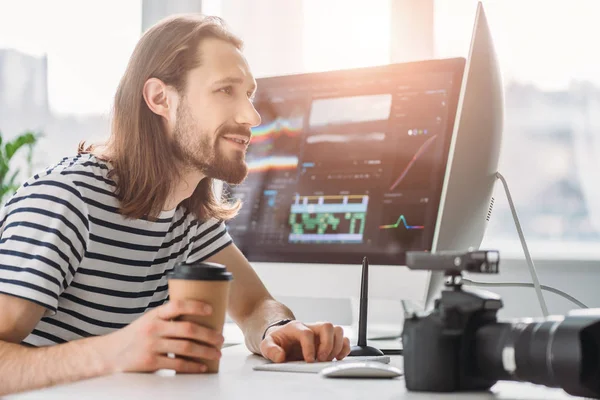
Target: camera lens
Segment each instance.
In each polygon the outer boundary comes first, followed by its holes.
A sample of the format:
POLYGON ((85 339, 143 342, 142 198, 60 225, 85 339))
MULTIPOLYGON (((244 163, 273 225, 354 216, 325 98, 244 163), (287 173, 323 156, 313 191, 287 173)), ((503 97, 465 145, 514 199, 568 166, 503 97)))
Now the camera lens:
POLYGON ((479 375, 488 379, 524 381, 563 389, 568 393, 580 396, 590 396, 600 391, 600 324, 596 310, 596 314, 581 312, 569 314, 565 317, 551 317, 541 320, 525 320, 508 323, 496 323, 483 326, 476 331, 474 354, 479 375))

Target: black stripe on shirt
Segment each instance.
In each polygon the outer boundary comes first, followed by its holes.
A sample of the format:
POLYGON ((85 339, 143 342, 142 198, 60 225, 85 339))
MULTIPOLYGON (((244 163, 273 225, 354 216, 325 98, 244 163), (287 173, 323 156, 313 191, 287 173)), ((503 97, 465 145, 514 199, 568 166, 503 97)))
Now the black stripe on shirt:
POLYGON ((7 218, 13 214, 22 213, 32 213, 42 215, 60 220, 66 227, 70 228, 80 241, 83 248, 87 248, 87 244, 85 240, 75 225, 62 215, 42 209, 33 207, 22 207, 14 210, 8 213, 7 218))
POLYGON ((43 256, 36 254, 25 253, 23 252, 5 249, 0 249, 0 254, 8 255, 25 259, 32 260, 38 260, 60 272, 63 278, 66 278, 66 274, 59 264, 43 256))
POLYGON ((38 300, 19 295, 12 293, 0 290, 0 293, 32 302, 41 306, 55 313, 57 309, 54 307, 38 300))
POLYGON ((82 214, 80 210, 76 208, 73 204, 63 199, 53 196, 44 194, 32 193, 20 198, 16 201, 13 204, 26 199, 40 199, 50 201, 56 203, 61 204, 66 207, 81 220, 85 227, 89 229, 88 221, 86 217, 82 214))
POLYGON ((84 200, 87 204, 106 211, 116 214, 120 214, 119 208, 108 205, 87 197, 84 197, 84 200))
MULTIPOLYGON (((87 204, 106 211, 112 213, 121 215, 120 213, 120 209, 97 201, 93 199, 84 197, 84 200, 87 204)), ((152 220, 151 222, 156 223, 168 223, 172 222, 172 217, 168 218, 157 218, 152 220)), ((140 217, 141 220, 149 221, 149 217, 140 217)))
MULTIPOLYGON (((215 224, 197 235, 189 242, 182 248, 178 251, 174 253, 168 254, 170 255, 165 257, 159 258, 154 260, 153 265, 157 265, 162 264, 168 262, 173 259, 178 257, 183 254, 187 251, 189 247, 194 245, 195 241, 205 236, 209 233, 213 231, 221 225, 215 224)), ((223 235, 226 231, 221 232, 223 233, 218 234, 214 237, 207 241, 208 244, 213 243, 217 239, 223 235)), ((189 257, 193 253, 190 253, 189 257)))
POLYGON ((81 158, 82 154, 77 154, 76 156, 72 158, 70 164, 66 167, 69 168, 71 167, 81 158))
POLYGON ((63 175, 75 175, 86 176, 103 182, 111 186, 116 186, 115 182, 109 179, 107 179, 101 176, 95 175, 94 173, 85 171, 70 171, 64 170, 60 172, 63 175))
POLYGON ((146 310, 151 309, 153 309, 162 305, 168 300, 164 299, 162 300, 158 300, 150 303, 146 309, 146 310))
POLYGON ((115 198, 116 198, 116 194, 115 193, 99 187, 97 186, 92 185, 85 182, 74 180, 73 183, 78 187, 83 187, 85 188, 101 194, 115 198))
POLYGON ((61 307, 59 307, 57 312, 63 312, 70 315, 75 318, 90 324, 93 325, 106 328, 120 329, 128 325, 127 324, 121 323, 115 323, 103 321, 88 317, 75 311, 61 307))
MULTIPOLYGON (((189 210, 185 210, 184 214, 178 221, 173 224, 172 224, 167 233, 170 233, 175 229, 184 223, 187 218, 189 214, 189 210)), ((193 220, 195 221, 191 224, 197 224, 197 220, 193 220)))
POLYGON ((41 331, 35 329, 30 333, 33 335, 47 339, 55 343, 55 344, 59 344, 66 343, 66 340, 63 339, 49 333, 41 331))
MULTIPOLYGON (((26 267, 20 267, 3 264, 0 264, 0 270, 2 270, 20 273, 21 272, 26 272, 38 276, 51 282, 60 288, 61 284, 56 278, 37 269, 30 268, 26 267)), ((67 288, 66 277, 64 271, 60 270, 61 274, 63 277, 63 283, 62 285, 65 290, 67 288)))
POLYGON ((81 193, 75 188, 70 185, 60 181, 48 178, 43 180, 37 180, 28 186, 51 186, 63 189, 71 193, 78 198, 82 199, 81 193))
POLYGON ((90 240, 95 242, 104 244, 116 247, 122 248, 139 251, 153 252, 157 252, 161 247, 157 246, 151 246, 135 244, 106 238, 92 234, 89 235, 90 240))
MULTIPOLYGON (((32 284, 28 282, 8 279, 0 278, 0 283, 5 283, 26 288, 31 289, 49 296, 58 301, 58 294, 45 288, 32 284)), ((45 306, 55 312, 56 308, 49 306, 45 306)))
MULTIPOLYGON (((66 207, 79 217, 87 229, 89 229, 88 220, 81 212, 81 211, 70 202, 55 196, 41 193, 32 193, 27 195, 12 198, 6 205, 7 207, 15 204, 21 201, 26 200, 31 198, 47 200, 56 203, 61 204, 66 207)), ((83 202, 83 199, 80 192, 68 185, 61 182, 49 180, 45 180, 43 181, 38 181, 31 184, 30 186, 52 186, 61 188, 73 194, 83 202)), ((0 226, 3 225, 8 215, 4 219, 0 224, 0 226)))
POLYGON ((119 314, 137 314, 145 312, 146 307, 138 307, 132 308, 118 307, 101 304, 82 299, 76 296, 69 293, 63 293, 61 297, 72 302, 86 307, 105 312, 119 314))
POLYGON ((103 254, 91 252, 86 252, 86 258, 91 259, 101 260, 103 261, 126 265, 126 266, 149 267, 153 265, 153 261, 140 260, 136 260, 126 259, 118 257, 110 256, 103 254))
POLYGON ((107 170, 109 169, 107 165, 98 163, 99 162, 88 161, 86 161, 80 164, 83 166, 92 166, 97 167, 101 169, 107 170))
MULTIPOLYGON (((220 226, 217 224, 212 226, 208 229, 204 231, 197 235, 180 250, 165 257, 159 258, 154 260, 153 265, 157 265, 165 263, 180 256, 186 252, 191 245, 192 247, 195 243, 194 240, 198 240, 214 230, 220 226)), ((227 232, 225 230, 203 243, 203 245, 196 249, 191 252, 188 256, 189 259, 192 255, 200 249, 204 248, 220 238, 227 232)))
POLYGON ((79 253, 75 248, 70 239, 63 235, 59 230, 34 223, 23 221, 10 222, 5 228, 4 227, 5 231, 12 227, 17 227, 22 226, 35 229, 46 232, 55 234, 69 247, 72 253, 80 263, 83 257, 79 253))
MULTIPOLYGON (((193 245, 202 238, 208 234, 219 228, 222 225, 218 222, 215 223, 209 227, 201 231, 194 236, 190 239, 190 243, 193 245)), ((203 228, 203 225, 198 228, 199 229, 203 228)))
MULTIPOLYGON (((199 246, 193 249, 187 257, 191 257, 199 251, 204 249, 228 233, 225 229, 208 240, 199 244, 199 246)), ((196 238, 192 239, 195 243, 196 238)))
POLYGON ((89 221, 97 225, 122 232, 125 232, 144 236, 157 237, 165 237, 165 232, 158 231, 153 231, 129 227, 118 224, 113 223, 96 218, 90 215, 89 217, 89 221))
POLYGON ((143 276, 135 276, 119 274, 98 270, 93 269, 89 269, 80 267, 77 271, 78 274, 82 274, 91 276, 95 276, 110 279, 119 281, 144 283, 150 281, 160 280, 164 276, 172 270, 167 270, 162 273, 155 274, 143 276))
POLYGON ((185 230, 182 234, 174 238, 168 242, 164 242, 160 247, 161 249, 166 248, 168 248, 180 242, 185 239, 188 235, 191 229, 195 226, 197 222, 193 221, 185 230))
POLYGON ((48 248, 52 250, 58 254, 61 259, 67 263, 68 268, 72 275, 75 275, 75 269, 71 265, 70 261, 67 255, 62 252, 58 247, 51 243, 44 242, 29 238, 18 235, 12 235, 0 240, 0 244, 3 244, 9 241, 15 241, 22 242, 48 248))
POLYGON ((205 232, 210 232, 220 227, 223 224, 219 221, 209 221, 213 223, 212 224, 208 226, 209 222, 202 223, 198 228, 198 234, 191 240, 193 241, 198 239, 196 238, 202 237, 205 232))
POLYGON ((45 317, 41 319, 41 321, 51 325, 57 326, 58 327, 76 334, 82 337, 88 337, 95 336, 85 331, 66 323, 59 320, 52 319, 54 318, 52 317, 45 317))
POLYGON ((56 164, 50 167, 45 171, 46 173, 46 175, 48 175, 56 168, 62 166, 65 162, 71 158, 72 157, 65 157, 62 159, 56 164))
POLYGON ((101 287, 91 286, 79 283, 75 281, 69 286, 88 292, 101 294, 114 297, 127 298, 136 298, 151 297, 157 293, 160 293, 168 290, 168 285, 159 286, 154 290, 140 291, 142 292, 132 291, 120 291, 116 290, 108 289, 101 287))
POLYGON ((154 265, 158 265, 166 263, 173 259, 176 259, 187 251, 191 243, 188 242, 183 248, 178 251, 174 253, 172 253, 168 256, 160 258, 154 260, 152 264, 154 265))
POLYGON ((211 252, 205 255, 197 261, 200 262, 201 262, 211 257, 219 252, 225 248, 233 243, 233 240, 230 240, 224 244, 211 252))

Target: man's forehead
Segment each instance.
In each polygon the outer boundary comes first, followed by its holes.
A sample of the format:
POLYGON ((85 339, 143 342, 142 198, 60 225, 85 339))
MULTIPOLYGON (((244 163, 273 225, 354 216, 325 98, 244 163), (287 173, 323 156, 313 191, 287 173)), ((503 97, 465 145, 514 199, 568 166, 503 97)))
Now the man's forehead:
POLYGON ((228 79, 230 84, 255 84, 255 80, 251 72, 247 62, 241 51, 232 44, 218 39, 207 39, 200 44, 200 51, 201 63, 198 69, 201 74, 211 83, 216 83, 220 81, 228 79))

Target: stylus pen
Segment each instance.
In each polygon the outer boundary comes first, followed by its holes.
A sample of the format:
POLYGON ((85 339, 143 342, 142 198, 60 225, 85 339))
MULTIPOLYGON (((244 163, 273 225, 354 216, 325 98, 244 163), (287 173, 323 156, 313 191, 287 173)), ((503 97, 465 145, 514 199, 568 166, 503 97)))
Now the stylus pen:
POLYGON ((363 258, 362 273, 362 278, 360 299, 359 330, 359 335, 358 346, 367 346, 367 323, 368 301, 368 260, 366 256, 363 258))

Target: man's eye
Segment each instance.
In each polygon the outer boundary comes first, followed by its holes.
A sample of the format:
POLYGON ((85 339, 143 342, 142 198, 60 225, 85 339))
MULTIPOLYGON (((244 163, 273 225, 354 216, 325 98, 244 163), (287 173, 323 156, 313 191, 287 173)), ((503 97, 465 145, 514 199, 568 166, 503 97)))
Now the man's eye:
POLYGON ((228 95, 231 95, 233 92, 233 88, 230 86, 225 87, 218 90, 228 95))
POLYGON ((253 92, 247 92, 247 95, 250 101, 253 102, 254 102, 255 98, 255 96, 253 92))

